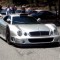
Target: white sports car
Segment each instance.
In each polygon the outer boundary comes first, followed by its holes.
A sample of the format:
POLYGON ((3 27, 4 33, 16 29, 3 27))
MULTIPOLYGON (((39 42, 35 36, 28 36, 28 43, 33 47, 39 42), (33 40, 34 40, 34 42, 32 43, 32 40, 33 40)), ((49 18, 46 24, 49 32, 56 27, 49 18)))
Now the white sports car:
POLYGON ((30 16, 23 14, 11 14, 7 16, 6 16, 2 19, 1 17, 0 20, 0 36, 6 40, 7 42, 7 43, 11 44, 9 43, 21 44, 25 45, 26 44, 32 44, 30 45, 35 44, 48 43, 60 42, 59 41, 59 36, 60 38, 58 31, 57 32, 57 27, 53 24, 40 24, 39 21, 38 23, 36 19, 30 16))

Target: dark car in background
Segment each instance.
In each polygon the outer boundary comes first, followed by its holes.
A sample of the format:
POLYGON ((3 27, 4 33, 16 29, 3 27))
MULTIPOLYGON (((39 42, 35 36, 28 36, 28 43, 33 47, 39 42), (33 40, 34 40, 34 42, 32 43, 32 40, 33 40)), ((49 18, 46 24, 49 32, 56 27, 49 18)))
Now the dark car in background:
POLYGON ((37 20, 37 18, 41 18, 41 21, 44 22, 50 22, 55 23, 56 19, 57 19, 57 15, 56 14, 49 11, 40 11, 40 12, 29 14, 32 16, 36 18, 37 20))
POLYGON ((19 9, 15 11, 15 13, 19 13, 23 12, 19 9))
POLYGON ((0 13, 0 14, 5 15, 6 15, 6 9, 3 9, 0 13))

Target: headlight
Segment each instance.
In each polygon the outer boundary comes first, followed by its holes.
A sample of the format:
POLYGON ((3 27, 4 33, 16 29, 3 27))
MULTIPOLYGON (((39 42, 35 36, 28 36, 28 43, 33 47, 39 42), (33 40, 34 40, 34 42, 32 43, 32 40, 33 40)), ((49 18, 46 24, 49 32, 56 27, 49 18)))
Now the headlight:
POLYGON ((51 30, 50 35, 53 35, 53 31, 52 32, 51 30))
POLYGON ((16 33, 20 36, 23 34, 21 33, 23 32, 19 31, 16 33))
POLYGON ((59 34, 57 30, 58 29, 54 29, 54 34, 57 35, 59 34))
POLYGON ((52 31, 51 30, 50 35, 58 35, 59 34, 57 29, 54 29, 54 31, 52 31))

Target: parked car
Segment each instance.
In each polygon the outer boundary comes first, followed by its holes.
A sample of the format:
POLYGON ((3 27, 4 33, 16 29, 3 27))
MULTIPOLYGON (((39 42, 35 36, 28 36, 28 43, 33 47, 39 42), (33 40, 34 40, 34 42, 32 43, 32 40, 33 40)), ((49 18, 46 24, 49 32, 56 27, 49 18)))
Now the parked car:
POLYGON ((19 9, 20 10, 16 10, 15 13, 19 13, 23 12, 19 9))
POLYGON ((5 15, 6 15, 6 9, 3 9, 0 13, 0 14, 5 15))
POLYGON ((34 17, 29 16, 26 14, 11 14, 7 16, 6 16, 2 19, 1 17, 0 20, 0 36, 6 40, 8 44, 12 43, 26 45, 26 44, 29 45, 35 44, 48 43, 54 43, 59 42, 59 34, 57 28, 54 24, 41 24, 38 22, 37 21, 34 17))
POLYGON ((48 22, 55 23, 57 19, 57 15, 56 14, 49 11, 41 11, 43 10, 40 11, 36 13, 32 13, 31 16, 35 17, 37 20, 37 18, 41 18, 42 23, 43 22, 47 22, 48 24, 48 22))
POLYGON ((56 18, 56 14, 53 13, 48 11, 41 11, 38 13, 40 18, 43 19, 55 19, 56 18))

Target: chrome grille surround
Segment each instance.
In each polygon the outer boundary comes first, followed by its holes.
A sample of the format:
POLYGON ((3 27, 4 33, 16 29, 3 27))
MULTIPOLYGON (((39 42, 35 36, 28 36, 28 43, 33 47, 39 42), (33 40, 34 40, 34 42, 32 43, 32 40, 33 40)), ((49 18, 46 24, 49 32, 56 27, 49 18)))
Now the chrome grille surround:
POLYGON ((32 36, 44 36, 49 35, 49 31, 33 31, 35 32, 30 32, 29 35, 32 36))

